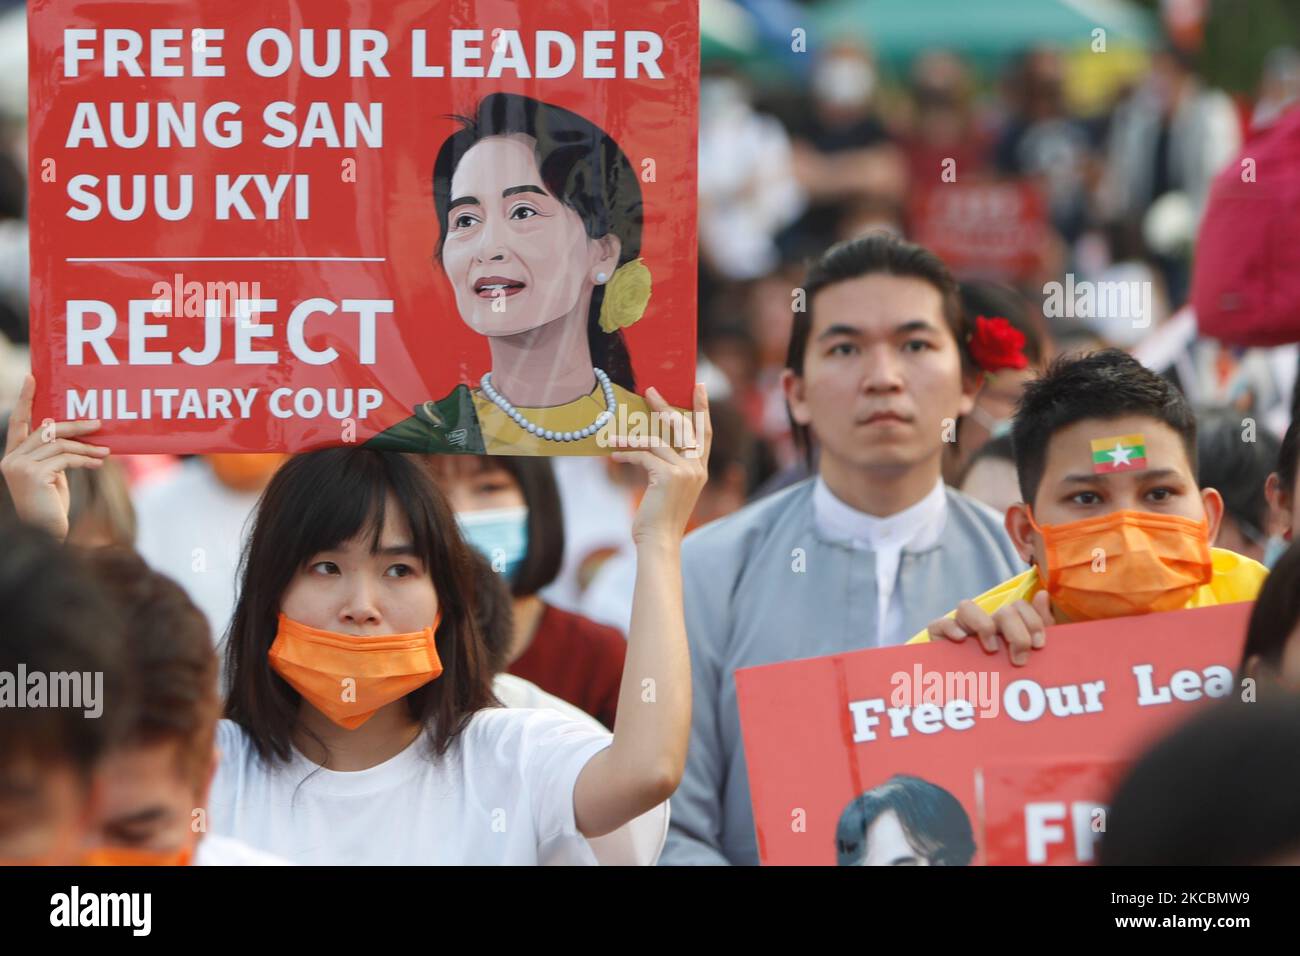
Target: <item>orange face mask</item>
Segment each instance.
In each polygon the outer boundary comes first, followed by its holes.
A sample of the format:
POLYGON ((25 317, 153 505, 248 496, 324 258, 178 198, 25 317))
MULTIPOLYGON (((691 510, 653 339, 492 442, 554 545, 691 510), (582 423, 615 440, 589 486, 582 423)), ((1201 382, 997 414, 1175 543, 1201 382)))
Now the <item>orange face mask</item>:
POLYGON ((1038 526, 1030 510, 1030 524, 1043 538, 1047 569, 1044 585, 1056 606, 1074 621, 1095 620, 1181 609, 1213 575, 1207 521, 1128 510, 1057 525, 1038 526))
POLYGON ((355 636, 313 628, 279 615, 277 635, 268 653, 272 669, 329 719, 347 729, 355 729, 365 723, 377 710, 439 677, 443 670, 433 638, 441 618, 440 610, 433 625, 418 632, 370 637, 355 636))
POLYGON ((81 861, 82 866, 187 866, 192 862, 192 850, 188 845, 177 850, 163 851, 116 847, 101 847, 86 852, 81 861))

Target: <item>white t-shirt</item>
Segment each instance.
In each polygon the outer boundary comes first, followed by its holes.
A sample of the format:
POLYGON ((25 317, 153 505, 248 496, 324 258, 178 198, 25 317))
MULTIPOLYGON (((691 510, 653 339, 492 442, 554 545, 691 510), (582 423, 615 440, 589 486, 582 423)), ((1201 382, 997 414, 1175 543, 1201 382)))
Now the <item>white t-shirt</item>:
MULTIPOLYGON (((588 841, 600 864, 608 866, 638 865, 647 860, 656 860, 666 839, 669 821, 669 803, 665 802, 613 832, 588 841)), ((548 709, 581 723, 598 733, 608 733, 604 725, 581 709, 516 675, 503 672, 495 675, 493 685, 494 694, 506 707, 548 709)))
MULTIPOLYGON (((602 861, 576 826, 573 797, 577 776, 590 758, 610 744, 613 736, 549 711, 489 707, 476 713, 443 758, 434 760, 424 734, 390 760, 363 771, 343 772, 323 769, 295 751, 289 763, 268 768, 238 724, 222 719, 217 730, 220 762, 208 804, 212 829, 297 864, 336 865, 425 865, 429 864, 596 865, 602 861)), ((630 839, 624 845, 642 849, 640 859, 619 861, 653 866, 662 845, 662 834, 658 840, 630 839)), ((654 811, 627 824, 633 828, 663 825, 654 811)))
POLYGON ((210 832, 198 843, 193 862, 197 866, 278 866, 289 865, 286 860, 252 848, 237 840, 210 832))

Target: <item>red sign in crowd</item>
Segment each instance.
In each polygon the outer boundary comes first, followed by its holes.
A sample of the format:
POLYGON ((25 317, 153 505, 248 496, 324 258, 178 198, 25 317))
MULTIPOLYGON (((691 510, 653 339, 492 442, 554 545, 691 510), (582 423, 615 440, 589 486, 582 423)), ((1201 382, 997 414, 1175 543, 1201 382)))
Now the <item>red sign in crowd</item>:
MULTIPOLYGON (((539 377, 576 362, 588 336, 565 336, 566 347, 544 348, 537 328, 602 293, 605 308, 591 307, 593 363, 630 394, 655 386, 674 404, 689 406, 694 364, 696 283, 694 235, 698 37, 671 5, 614 6, 602 14, 603 30, 562 0, 528 3, 482 0, 466 22, 456 2, 379 7, 356 28, 351 4, 235 5, 205 0, 140 4, 51 0, 31 9, 31 155, 32 307, 37 419, 99 418, 115 452, 292 451, 369 438, 408 421, 428 403, 436 421, 463 384, 475 390, 513 336, 533 334, 529 365, 539 377), (475 140, 468 123, 535 136, 542 168, 519 164, 498 141, 460 163, 475 140), (615 176, 617 202, 587 210, 578 193, 615 176), (607 262, 589 263, 581 252, 584 229, 591 238, 606 237, 607 262), (471 185, 488 206, 463 206, 471 185)), ((437 439, 480 451, 452 424, 437 439)), ((485 451, 498 450, 484 421, 485 451)), ((564 453, 561 446, 511 451, 564 453)))
MULTIPOLYGON (((1049 628, 1050 653, 1035 655, 1025 667, 1012 667, 1004 656, 972 656, 972 647, 945 642, 878 649, 739 670, 736 677, 760 856, 765 864, 833 864, 837 858, 836 828, 857 801, 900 776, 951 808, 944 830, 974 844, 953 863, 1091 863, 1096 839, 1104 832, 1106 802, 1125 764, 1173 723, 1207 701, 1241 692, 1235 675, 1251 605, 1244 603, 1049 628)), ((911 842, 927 843, 924 834, 910 834, 911 842)))

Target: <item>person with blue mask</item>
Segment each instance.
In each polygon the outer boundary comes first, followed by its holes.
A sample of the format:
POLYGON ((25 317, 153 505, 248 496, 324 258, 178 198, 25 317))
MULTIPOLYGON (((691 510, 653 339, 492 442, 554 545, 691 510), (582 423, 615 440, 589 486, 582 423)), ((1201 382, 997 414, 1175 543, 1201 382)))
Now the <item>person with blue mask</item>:
POLYGON ((489 561, 493 571, 502 575, 511 585, 515 581, 527 555, 529 541, 528 528, 529 508, 521 505, 456 513, 456 520, 463 536, 473 547, 489 561))
POLYGON ((544 457, 466 456, 427 456, 433 475, 454 509, 462 535, 508 583, 513 599, 514 635, 505 655, 507 672, 536 684, 539 688, 576 706, 613 729, 627 641, 619 631, 546 603, 538 592, 554 581, 561 568, 564 548, 563 518, 560 499, 551 462, 544 457))

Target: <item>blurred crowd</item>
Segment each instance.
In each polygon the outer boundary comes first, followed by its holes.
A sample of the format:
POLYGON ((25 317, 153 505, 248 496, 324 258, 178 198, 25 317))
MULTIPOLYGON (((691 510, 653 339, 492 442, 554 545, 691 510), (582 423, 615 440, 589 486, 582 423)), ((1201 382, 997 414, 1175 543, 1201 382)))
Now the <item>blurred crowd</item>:
MULTIPOLYGON (((1031 368, 989 376, 970 415, 959 421, 943 467, 945 480, 1000 510, 1010 502, 1008 426, 1023 384, 1059 353, 1111 346, 1122 348, 1173 381, 1224 429, 1246 417, 1260 423, 1258 443, 1225 443, 1226 493, 1233 508, 1229 547, 1261 558, 1270 531, 1261 493, 1249 487, 1289 422, 1300 348, 1239 349, 1200 336, 1188 301, 1194 239, 1210 182, 1254 131, 1274 123, 1300 101, 1300 52, 1280 45, 1261 62, 1254 96, 1230 96, 1200 80, 1193 55, 1168 40, 1145 53, 1138 67, 1082 98, 1079 56, 1055 47, 1028 48, 996 69, 977 69, 957 50, 937 47, 913 58, 905 72, 884 70, 866 44, 840 39, 807 52, 808 69, 764 84, 728 60, 704 61, 700 95, 699 186, 699 376, 710 387, 717 433, 707 488, 692 524, 703 524, 810 473, 793 440, 781 378, 806 263, 836 241, 884 229, 938 252, 958 279, 970 314, 1004 317, 1026 335, 1031 368), (1135 283, 1149 294, 1128 297, 1120 310, 1052 310, 1051 289, 1111 282, 1135 283)), ((243 525, 279 456, 210 455, 184 460, 163 456, 119 456, 100 472, 73 475, 74 541, 134 544, 153 565, 184 582, 219 634, 228 622, 243 525)), ((640 489, 638 470, 595 459, 558 459, 553 462, 564 537, 562 567, 540 590, 551 604, 625 629, 634 568, 627 536, 640 489)), ((28 363, 24 72, 18 58, 0 74, 0 217, 0 416, 11 410, 28 363)), ((0 48, 11 49, 24 24, 21 6, 0 11, 0 48)))

